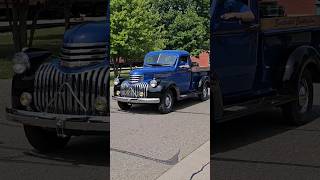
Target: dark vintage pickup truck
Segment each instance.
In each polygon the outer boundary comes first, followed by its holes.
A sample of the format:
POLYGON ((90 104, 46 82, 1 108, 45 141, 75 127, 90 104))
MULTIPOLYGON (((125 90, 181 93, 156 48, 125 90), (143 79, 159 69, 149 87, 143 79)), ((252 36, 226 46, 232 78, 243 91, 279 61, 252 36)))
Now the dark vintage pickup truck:
POLYGON ((224 6, 222 3, 227 1, 214 0, 212 5, 211 28, 211 79, 212 109, 211 111, 214 115, 214 122, 222 122, 264 110, 270 107, 278 107, 282 108, 284 114, 287 119, 294 124, 299 125, 310 121, 309 114, 313 106, 313 83, 320 83, 320 16, 312 15, 296 15, 285 12, 286 8, 282 7, 275 1, 254 0, 240 1, 241 3, 245 3, 252 13, 254 18, 248 22, 250 18, 242 19, 240 14, 224 15, 236 9, 224 6), (227 19, 223 17, 232 17, 227 19))
POLYGON ((179 50, 163 50, 149 53, 145 56, 143 68, 136 69, 130 72, 130 79, 127 80, 118 76, 114 81, 114 94, 113 98, 117 101, 120 108, 124 110, 127 110, 131 108, 132 104, 154 104, 158 105, 158 110, 162 113, 170 113, 173 109, 174 101, 182 100, 187 98, 196 97, 203 101, 209 100, 209 67, 205 68, 201 68, 198 63, 192 62, 188 52, 179 50))
POLYGON ((107 136, 109 129, 110 118, 109 109, 109 72, 108 49, 108 23, 103 22, 91 22, 78 25, 72 28, 65 33, 60 54, 58 57, 51 56, 50 52, 40 49, 28 48, 16 54, 13 59, 14 64, 13 67, 15 73, 12 82, 12 106, 6 109, 8 119, 23 124, 26 137, 33 147, 42 152, 53 151, 64 147, 68 142, 71 136, 78 135, 100 135, 107 136))

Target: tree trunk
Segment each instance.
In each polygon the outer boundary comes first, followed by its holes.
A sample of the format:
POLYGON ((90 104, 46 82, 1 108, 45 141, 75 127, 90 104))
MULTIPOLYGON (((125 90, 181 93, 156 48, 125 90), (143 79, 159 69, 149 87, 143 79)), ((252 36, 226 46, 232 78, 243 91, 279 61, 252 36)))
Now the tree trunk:
POLYGON ((65 30, 68 30, 70 27, 70 20, 71 8, 71 4, 70 0, 65 0, 64 3, 64 9, 65 25, 65 30))
POLYGON ((7 11, 8 9, 8 16, 9 24, 12 30, 12 34, 14 45, 15 52, 19 52, 20 51, 25 47, 27 46, 27 23, 29 4, 29 0, 12 0, 11 14, 10 12, 10 8, 7 0, 5 0, 7 11))
POLYGON ((39 15, 41 11, 40 7, 40 3, 38 1, 36 11, 33 18, 32 23, 31 29, 30 30, 30 34, 28 47, 32 47, 34 38, 35 30, 36 30, 37 22, 39 15))

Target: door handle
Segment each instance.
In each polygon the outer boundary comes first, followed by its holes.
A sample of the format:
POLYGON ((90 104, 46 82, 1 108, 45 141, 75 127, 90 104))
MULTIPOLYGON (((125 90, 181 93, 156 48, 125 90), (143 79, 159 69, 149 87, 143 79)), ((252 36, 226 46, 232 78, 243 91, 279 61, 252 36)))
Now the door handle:
POLYGON ((258 24, 253 24, 249 26, 247 30, 250 31, 255 31, 259 29, 260 27, 260 25, 258 24))

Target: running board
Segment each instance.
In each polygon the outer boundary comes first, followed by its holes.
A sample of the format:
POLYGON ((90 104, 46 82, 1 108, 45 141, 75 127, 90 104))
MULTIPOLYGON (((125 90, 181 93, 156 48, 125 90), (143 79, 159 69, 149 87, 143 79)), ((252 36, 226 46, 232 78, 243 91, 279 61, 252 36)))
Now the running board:
POLYGON ((198 97, 199 93, 197 92, 191 92, 193 93, 184 94, 179 96, 178 99, 179 101, 182 100, 190 98, 194 98, 198 97))
POLYGON ((295 99, 290 96, 282 96, 279 95, 275 96, 271 96, 245 102, 246 103, 241 103, 230 106, 225 107, 224 110, 223 114, 223 118, 219 119, 217 119, 217 122, 223 122, 242 117, 259 112, 260 112, 269 108, 275 107, 278 106, 294 101, 295 99))

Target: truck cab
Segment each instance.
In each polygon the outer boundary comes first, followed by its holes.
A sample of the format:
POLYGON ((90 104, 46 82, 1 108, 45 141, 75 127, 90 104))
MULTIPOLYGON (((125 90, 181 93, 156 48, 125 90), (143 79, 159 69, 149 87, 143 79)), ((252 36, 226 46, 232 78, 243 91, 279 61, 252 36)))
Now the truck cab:
POLYGON ((143 67, 131 71, 129 80, 119 77, 116 78, 114 82, 114 98, 118 103, 119 107, 124 110, 127 110, 131 108, 132 104, 154 104, 158 105, 158 108, 161 113, 168 113, 172 111, 174 102, 180 100, 192 97, 197 97, 202 100, 206 100, 210 97, 208 92, 209 84, 208 69, 200 68, 197 63, 191 61, 190 55, 188 52, 180 50, 163 50, 151 52, 145 55, 143 67))
POLYGON ((308 122, 308 114, 312 108, 313 100, 313 83, 320 83, 320 75, 320 17, 313 14, 302 15, 294 14, 286 10, 286 5, 283 1, 251 0, 214 0, 212 4, 211 17, 211 61, 212 97, 214 120, 216 122, 221 122, 232 119, 262 110, 274 106, 282 108, 286 118, 295 124, 300 124, 308 122), (253 18, 251 20, 243 14, 252 14, 253 18))

